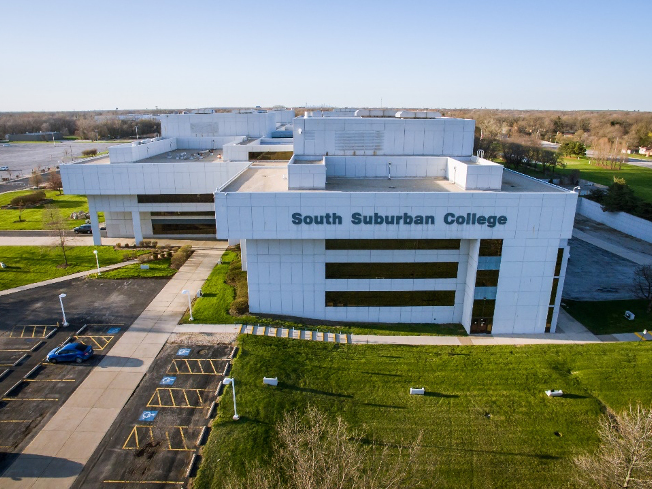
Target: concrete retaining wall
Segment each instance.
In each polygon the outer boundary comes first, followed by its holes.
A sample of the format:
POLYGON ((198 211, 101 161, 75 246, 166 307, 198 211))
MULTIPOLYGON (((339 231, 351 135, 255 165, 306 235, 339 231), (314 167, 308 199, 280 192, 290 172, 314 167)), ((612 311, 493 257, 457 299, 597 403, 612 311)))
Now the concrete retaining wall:
POLYGON ((652 242, 652 222, 636 217, 624 212, 604 212, 599 204, 585 198, 579 198, 578 201, 577 213, 608 226, 621 232, 648 242, 652 242))

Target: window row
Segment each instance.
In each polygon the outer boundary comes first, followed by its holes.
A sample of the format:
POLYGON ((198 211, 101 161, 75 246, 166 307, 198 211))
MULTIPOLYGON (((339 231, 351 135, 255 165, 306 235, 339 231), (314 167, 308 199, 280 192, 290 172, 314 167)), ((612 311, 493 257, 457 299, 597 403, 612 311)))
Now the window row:
POLYGON ((392 239, 365 239, 357 240, 335 239, 326 239, 325 244, 325 250, 460 250, 460 239, 432 239, 428 240, 392 239))
POLYGON ((325 279, 437 279, 456 278, 458 271, 458 262, 436 262, 432 263, 325 263, 325 279))
POLYGON ((388 307, 453 306, 455 302, 455 291, 449 291, 327 291, 325 294, 325 303, 326 307, 388 307))

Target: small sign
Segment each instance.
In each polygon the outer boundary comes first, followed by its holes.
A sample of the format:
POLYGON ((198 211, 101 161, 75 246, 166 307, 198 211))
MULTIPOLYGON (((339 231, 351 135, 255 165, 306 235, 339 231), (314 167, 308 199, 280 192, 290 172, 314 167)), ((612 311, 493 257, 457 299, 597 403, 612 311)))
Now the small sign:
POLYGON ((190 348, 180 348, 177 353, 177 356, 187 356, 190 354, 191 350, 190 348))
POLYGON ((138 420, 140 421, 149 422, 154 421, 157 415, 158 411, 143 411, 138 420))
POLYGON ((116 334, 122 329, 118 327, 112 327, 114 328, 110 328, 107 332, 107 334, 112 335, 116 334))
POLYGON ((176 377, 172 376, 168 377, 163 377, 163 378, 160 383, 160 385, 172 386, 174 383, 176 379, 176 377))
POLYGON ((141 264, 140 267, 141 270, 147 270, 149 269, 149 265, 143 264, 141 264))

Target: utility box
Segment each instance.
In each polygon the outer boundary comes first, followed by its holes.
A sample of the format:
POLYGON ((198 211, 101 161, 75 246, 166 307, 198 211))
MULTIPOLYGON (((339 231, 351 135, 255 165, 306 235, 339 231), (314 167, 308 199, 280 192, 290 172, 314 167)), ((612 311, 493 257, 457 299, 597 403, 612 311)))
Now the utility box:
POLYGON ((545 393, 546 393, 548 397, 562 397, 563 395, 563 391, 561 390, 546 390, 545 393))
POLYGON ((278 382, 278 378, 277 377, 273 378, 264 377, 263 379, 263 383, 267 385, 277 386, 278 382))
POLYGON ((635 315, 631 312, 630 311, 626 311, 625 314, 625 318, 629 320, 633 320, 635 319, 635 315))
POLYGON ((425 395, 425 388, 410 388, 410 395, 425 395))

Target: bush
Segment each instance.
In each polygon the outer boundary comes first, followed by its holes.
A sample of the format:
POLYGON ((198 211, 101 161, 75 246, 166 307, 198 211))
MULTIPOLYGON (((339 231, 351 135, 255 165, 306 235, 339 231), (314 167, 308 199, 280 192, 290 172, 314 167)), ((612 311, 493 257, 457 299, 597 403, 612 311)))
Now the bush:
POLYGON ((179 270, 184 263, 185 263, 192 253, 192 247, 189 245, 184 245, 177 250, 171 257, 171 263, 170 267, 174 269, 179 270))
POLYGON ((15 197, 10 201, 10 206, 17 206, 21 205, 21 201, 25 205, 38 203, 46 199, 46 194, 44 190, 40 190, 28 194, 15 197))
POLYGON ((117 242, 119 243, 116 243, 115 247, 118 249, 120 249, 122 247, 121 243, 117 242))
POLYGON ((144 254, 139 256, 138 257, 138 261, 141 263, 145 263, 151 261, 153 257, 152 256, 151 254, 144 254))
POLYGON ((151 247, 156 248, 158 248, 158 242, 156 241, 151 241, 151 247))
POLYGON ((90 149, 82 151, 82 155, 86 157, 96 156, 98 154, 98 150, 95 148, 91 149, 90 149))
POLYGON ((233 316, 240 316, 244 315, 248 313, 248 300, 244 298, 238 298, 232 302, 229 310, 229 314, 233 316))

